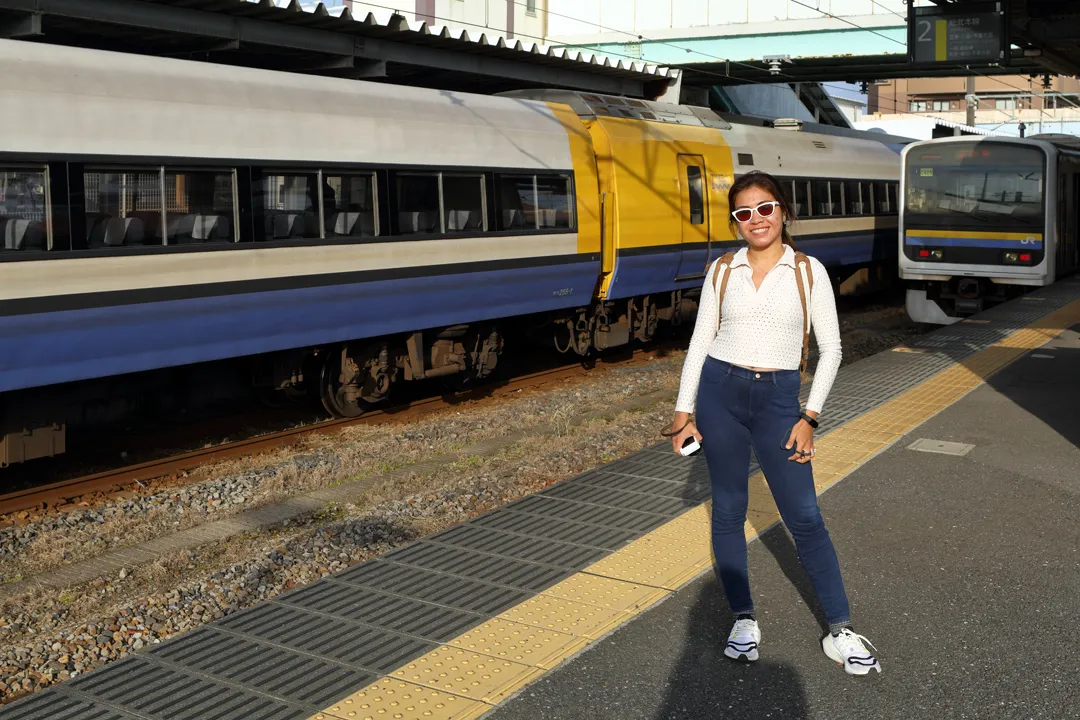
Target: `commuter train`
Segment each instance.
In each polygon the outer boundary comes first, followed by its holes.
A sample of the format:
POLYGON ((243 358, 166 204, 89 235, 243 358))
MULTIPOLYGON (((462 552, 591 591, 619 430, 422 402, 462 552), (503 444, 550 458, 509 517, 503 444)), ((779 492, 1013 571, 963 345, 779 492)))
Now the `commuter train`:
MULTIPOLYGON (((707 263, 734 245, 725 193, 736 175, 757 167, 782 177, 802 217, 794 231, 804 250, 839 270, 895 261, 899 151, 881 142, 728 122, 708 109, 554 90, 483 96, 7 40, 0 44, 0 105, 10 109, 0 149, 0 466, 64 451, 68 427, 93 425, 112 417, 126 391, 148 377, 238 357, 250 362, 252 382, 269 391, 317 396, 336 416, 352 416, 385 399, 395 383, 431 377, 483 378, 491 372, 511 335, 580 355, 652 338, 660 323, 677 324, 692 315, 707 263)), ((200 391, 196 374, 185 391, 200 391)))
POLYGON ((900 217, 900 278, 905 282, 909 317, 918 322, 950 324, 1037 287, 1045 286, 1080 268, 1080 139, 1063 135, 1037 135, 1026 139, 994 137, 949 137, 913 143, 904 148, 901 193, 904 199, 900 217))

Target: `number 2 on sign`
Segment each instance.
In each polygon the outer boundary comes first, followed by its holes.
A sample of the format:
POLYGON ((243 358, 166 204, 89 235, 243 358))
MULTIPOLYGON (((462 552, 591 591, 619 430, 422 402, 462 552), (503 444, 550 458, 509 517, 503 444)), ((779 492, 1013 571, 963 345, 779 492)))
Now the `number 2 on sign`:
POLYGON ((932 38, 930 34, 932 31, 932 23, 927 20, 921 20, 917 22, 917 26, 921 31, 917 38, 917 42, 932 42, 932 38))

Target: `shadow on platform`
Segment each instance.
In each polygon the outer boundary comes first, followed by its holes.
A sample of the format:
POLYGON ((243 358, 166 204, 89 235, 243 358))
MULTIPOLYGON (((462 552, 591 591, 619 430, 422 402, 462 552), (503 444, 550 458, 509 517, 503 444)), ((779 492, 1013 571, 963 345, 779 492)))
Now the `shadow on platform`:
POLYGON ((701 585, 692 607, 682 653, 675 663, 667 683, 667 691, 654 716, 655 720, 711 718, 737 720, 773 717, 797 720, 810 717, 808 704, 798 672, 791 667, 762 659, 755 663, 739 663, 724 657, 722 653, 732 621, 722 589, 714 578, 701 585))
POLYGON ((987 379, 986 383, 997 392, 1028 413, 1044 423, 1075 447, 1080 447, 1080 424, 1077 420, 1077 405, 1080 400, 1080 323, 1065 331, 1054 340, 987 379))

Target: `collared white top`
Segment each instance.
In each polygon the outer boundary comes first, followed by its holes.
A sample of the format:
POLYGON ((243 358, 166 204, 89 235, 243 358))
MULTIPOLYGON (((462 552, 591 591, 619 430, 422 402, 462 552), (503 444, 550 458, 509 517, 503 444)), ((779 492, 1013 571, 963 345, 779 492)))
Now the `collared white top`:
MULTIPOLYGON (((718 260, 710 266, 702 289, 695 328, 684 364, 676 410, 690 413, 694 411, 702 367, 707 356, 736 365, 784 370, 798 369, 802 353, 804 316, 796 277, 795 254, 791 246, 785 246, 784 254, 763 280, 760 288, 755 288, 746 248, 739 250, 733 259, 724 298, 720 325, 717 333, 717 292, 712 286, 713 272, 718 260)), ((806 409, 820 413, 831 388, 841 361, 841 345, 838 320, 832 286, 824 266, 817 259, 809 258, 813 279, 813 288, 808 303, 808 314, 820 352, 806 409)))

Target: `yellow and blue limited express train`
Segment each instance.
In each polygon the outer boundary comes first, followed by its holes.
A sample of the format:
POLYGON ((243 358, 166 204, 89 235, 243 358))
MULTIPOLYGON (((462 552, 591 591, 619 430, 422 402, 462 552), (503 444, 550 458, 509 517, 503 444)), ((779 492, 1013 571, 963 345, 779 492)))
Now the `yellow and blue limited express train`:
POLYGON ((1052 284, 1057 278, 1080 269, 1080 140, 1072 136, 1038 135, 1030 138, 972 137, 941 138, 911 144, 903 149, 902 206, 900 221, 900 276, 907 286, 907 307, 910 318, 921 323, 950 324, 1034 288, 1052 284))
POLYGON ((895 261, 898 149, 873 139, 784 130, 725 120, 709 109, 560 91, 483 96, 5 40, 0 42, 0 105, 11 109, 0 146, 0 439, 0 465, 63 451, 67 425, 100 421, 119 389, 147 372, 252 357, 255 381, 275 391, 317 393, 331 413, 348 417, 384 399, 395 382, 443 376, 482 378, 493 370, 506 341, 514 334, 580 355, 651 338, 660 323, 677 323, 692 314, 707 264, 737 243, 728 224, 727 190, 737 174, 758 168, 782 177, 801 215, 794 232, 803 249, 839 271, 895 261))

